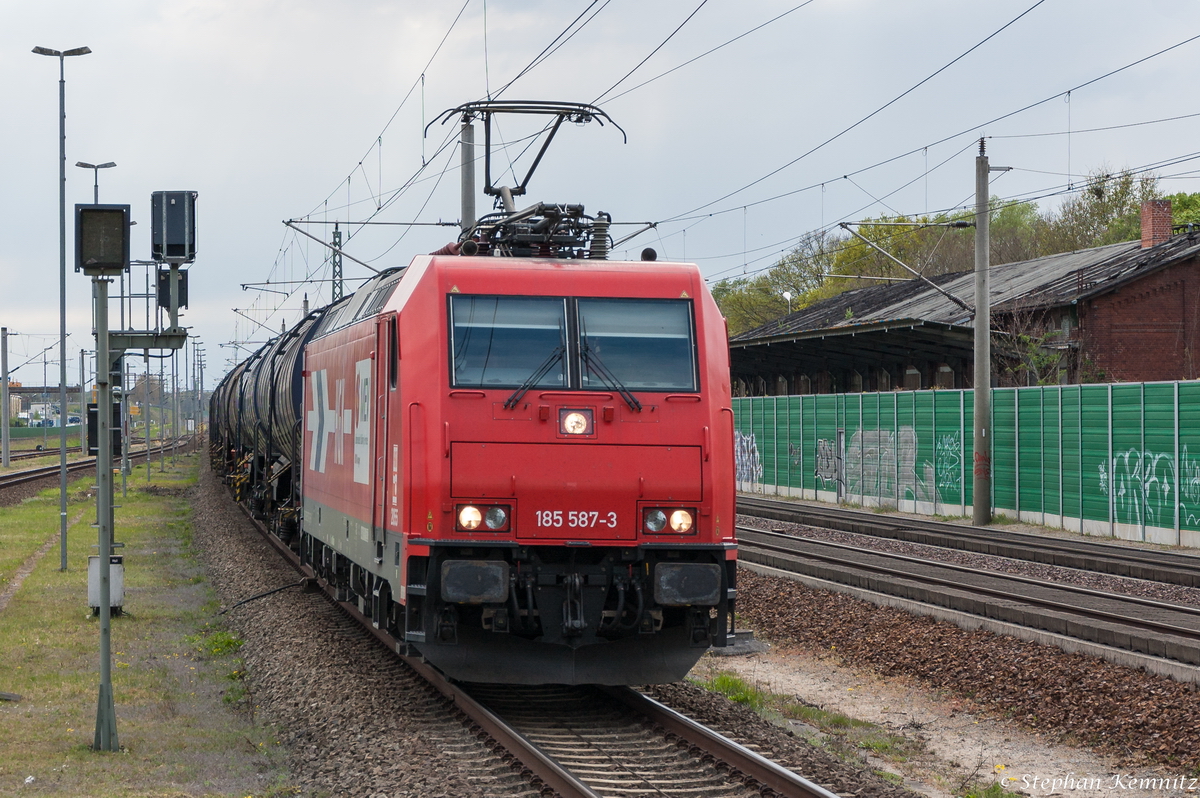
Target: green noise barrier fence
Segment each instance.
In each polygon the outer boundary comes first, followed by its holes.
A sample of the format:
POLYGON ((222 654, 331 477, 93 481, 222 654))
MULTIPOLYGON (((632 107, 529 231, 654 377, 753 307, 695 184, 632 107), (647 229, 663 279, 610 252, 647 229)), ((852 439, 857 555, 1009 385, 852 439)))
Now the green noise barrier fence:
MULTIPOLYGON (((1200 381, 992 389, 992 511, 1032 523, 1119 538, 1200 547, 1200 381)), ((737 487, 744 492, 885 507, 926 514, 959 516, 972 514, 973 391, 937 390, 908 392, 735 398, 734 402, 737 487)))

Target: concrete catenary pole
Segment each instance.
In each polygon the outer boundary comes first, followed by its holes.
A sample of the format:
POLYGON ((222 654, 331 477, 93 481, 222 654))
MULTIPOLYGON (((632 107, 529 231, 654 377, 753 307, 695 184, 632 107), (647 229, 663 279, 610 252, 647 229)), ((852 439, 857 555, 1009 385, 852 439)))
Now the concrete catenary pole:
POLYGON ((461 230, 464 235, 475 226, 476 217, 475 200, 474 143, 474 130, 471 117, 464 114, 460 133, 461 151, 461 230))
POLYGON ((991 502, 991 391, 989 274, 989 167, 985 149, 985 140, 981 139, 976 164, 975 306, 974 331, 974 407, 973 524, 986 525, 992 521, 991 502))

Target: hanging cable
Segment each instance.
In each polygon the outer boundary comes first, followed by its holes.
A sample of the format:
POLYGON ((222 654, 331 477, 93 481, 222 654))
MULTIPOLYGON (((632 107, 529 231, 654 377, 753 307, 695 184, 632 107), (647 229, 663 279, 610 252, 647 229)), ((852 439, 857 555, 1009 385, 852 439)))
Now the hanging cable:
MULTIPOLYGON (((700 10, 709 0, 702 0, 699 4, 680 25, 632 69, 614 84, 592 101, 591 105, 598 105, 603 98, 611 92, 632 75, 675 36, 700 10)), ((1039 0, 1039 2, 1044 2, 1044 0, 1039 0)))
POLYGON ((1033 5, 973 46, 952 60, 872 112, 783 165, 745 185, 714 200, 679 215, 686 216, 727 199, 760 183, 818 151, 839 138, 869 120, 951 67, 1043 4, 1047 0, 1038 0, 1033 5))

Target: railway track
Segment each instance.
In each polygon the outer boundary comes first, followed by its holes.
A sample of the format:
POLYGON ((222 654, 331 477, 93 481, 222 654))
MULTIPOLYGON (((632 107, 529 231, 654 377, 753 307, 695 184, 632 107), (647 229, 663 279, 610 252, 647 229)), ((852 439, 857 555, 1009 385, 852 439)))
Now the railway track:
MULTIPOLYGON (((0 476, 0 490, 7 488, 55 477, 60 474, 61 465, 57 463, 53 465, 30 469, 25 469, 0 476)), ((67 463, 67 473, 74 473, 90 470, 94 471, 96 466, 96 457, 91 457, 67 463)), ((161 451, 158 446, 148 451, 144 449, 130 453, 130 461, 138 462, 161 451)), ((187 445, 187 439, 180 439, 166 445, 166 451, 171 452, 187 445)), ((56 454, 51 451, 43 454, 56 454)))
POLYGON ((744 527, 738 527, 740 561, 954 610, 967 614, 1047 631, 1080 640, 1200 666, 1200 608, 1093 590, 1084 587, 966 567, 744 527))
POLYGON ((1144 549, 1102 541, 1067 539, 1013 531, 994 526, 983 528, 930 520, 898 517, 838 507, 823 507, 755 497, 738 496, 737 512, 767 519, 811 525, 861 534, 1083 570, 1192 587, 1200 586, 1200 555, 1171 551, 1144 549))
POLYGON ((521 687, 509 685, 461 685, 451 682, 417 656, 404 655, 405 645, 383 629, 376 628, 356 604, 337 599, 336 590, 302 564, 294 551, 246 512, 259 534, 313 586, 399 656, 455 705, 476 727, 509 753, 534 780, 563 798, 602 798, 606 796, 669 795, 681 798, 740 798, 744 796, 796 796, 800 798, 835 798, 834 794, 638 692, 623 688, 521 687))
MULTIPOLYGON (((10 453, 10 461, 34 459, 51 456, 57 456, 60 450, 56 447, 43 449, 19 451, 10 453)), ((67 453, 77 453, 83 448, 79 446, 67 447, 67 453)))

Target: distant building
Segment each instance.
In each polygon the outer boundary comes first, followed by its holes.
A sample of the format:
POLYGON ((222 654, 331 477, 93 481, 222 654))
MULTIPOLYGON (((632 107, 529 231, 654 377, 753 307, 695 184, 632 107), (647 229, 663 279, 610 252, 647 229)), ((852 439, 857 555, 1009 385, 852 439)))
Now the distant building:
MULTIPOLYGON (((1180 380, 1200 378, 1200 230, 1172 230, 1170 201, 1148 201, 1142 211, 1143 240, 994 266, 990 269, 993 375, 995 385, 1180 380)), ((924 282, 915 280, 851 290, 730 339, 734 392, 739 395, 773 395, 973 387, 973 314, 924 282)), ((930 278, 943 290, 972 305, 974 297, 974 272, 959 272, 930 278)))
POLYGON ((54 402, 30 402, 30 411, 31 417, 47 420, 55 419, 59 416, 58 404, 54 402))

